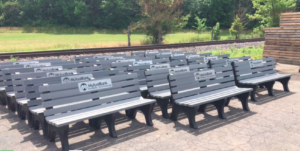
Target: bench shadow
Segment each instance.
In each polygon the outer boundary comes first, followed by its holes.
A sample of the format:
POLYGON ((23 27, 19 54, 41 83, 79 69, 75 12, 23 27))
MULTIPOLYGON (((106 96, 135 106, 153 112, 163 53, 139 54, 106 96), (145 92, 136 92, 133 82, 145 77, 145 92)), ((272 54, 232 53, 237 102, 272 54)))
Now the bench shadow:
MULTIPOLYGON (((153 128, 155 127, 148 126, 144 123, 140 122, 137 120, 132 120, 126 117, 124 114, 118 113, 116 117, 116 129, 118 136, 119 137, 115 138, 110 137, 108 133, 104 133, 103 130, 107 131, 107 127, 105 123, 103 121, 101 124, 101 129, 99 130, 94 130, 91 128, 82 128, 85 127, 89 127, 88 124, 83 123, 83 122, 76 124, 72 125, 70 128, 69 138, 74 137, 81 135, 83 133, 78 131, 78 128, 89 129, 91 130, 85 133, 93 132, 95 133, 90 136, 90 138, 79 142, 74 143, 70 143, 70 148, 72 149, 88 151, 98 150, 110 147, 117 144, 136 138, 155 131, 159 129, 153 128), (121 128, 123 129, 118 129, 118 125, 126 122, 131 122, 128 126, 121 128)), ((56 139, 56 142, 59 142, 59 139, 56 139)), ((138 112, 138 114, 143 114, 139 112, 138 112)))
MULTIPOLYGON (((103 130, 107 131, 107 126, 103 121, 101 124, 101 129, 97 130, 89 126, 88 122, 79 122, 70 126, 69 135, 69 140, 76 137, 89 133, 94 133, 89 139, 75 143, 70 143, 70 149, 74 148, 81 150, 97 150, 109 147, 116 144, 121 143, 130 139, 136 138, 148 133, 158 130, 158 129, 148 126, 144 123, 138 121, 129 119, 125 114, 117 113, 115 122, 116 128, 121 124, 127 122, 131 122, 127 127, 120 129, 116 129, 118 134, 118 138, 111 138, 108 133, 103 133, 102 129, 103 130)), ((27 121, 23 120, 20 120, 16 114, 12 112, 7 110, 8 109, 1 105, 0 110, 1 117, 0 120, 7 120, 13 124, 9 130, 9 131, 13 130, 17 130, 22 135, 23 139, 20 143, 30 142, 38 148, 44 148, 40 149, 45 151, 52 150, 62 150, 56 144, 45 139, 42 135, 42 130, 35 130, 31 128, 27 125, 27 121)), ((60 143, 59 137, 56 137, 56 142, 60 143)))
MULTIPOLYGON (((227 118, 225 119, 221 119, 216 115, 213 116, 209 114, 205 113, 204 114, 204 119, 202 119, 199 121, 196 120, 196 123, 198 127, 198 129, 194 129, 190 128, 188 122, 187 124, 183 124, 178 118, 178 121, 174 122, 176 131, 186 131, 191 134, 196 136, 199 135, 206 133, 213 130, 230 124, 244 119, 251 116, 256 114, 256 112, 248 111, 244 111, 243 109, 234 107, 228 106, 229 111, 227 112, 225 112, 227 118)), ((212 111, 215 110, 214 112, 216 112, 215 106, 214 108, 213 106, 208 106, 206 110, 206 112, 212 111)), ((198 113, 197 112, 196 117, 201 114, 203 115, 202 113, 198 113)), ((184 114, 185 118, 188 118, 185 116, 184 114)))
POLYGON ((257 94, 257 99, 258 101, 256 102, 250 101, 248 102, 254 104, 258 105, 262 105, 270 102, 275 101, 282 98, 295 94, 295 92, 286 92, 282 90, 275 90, 274 88, 273 92, 274 90, 274 96, 270 96, 267 94, 262 94, 264 95, 257 93, 256 96, 257 94))

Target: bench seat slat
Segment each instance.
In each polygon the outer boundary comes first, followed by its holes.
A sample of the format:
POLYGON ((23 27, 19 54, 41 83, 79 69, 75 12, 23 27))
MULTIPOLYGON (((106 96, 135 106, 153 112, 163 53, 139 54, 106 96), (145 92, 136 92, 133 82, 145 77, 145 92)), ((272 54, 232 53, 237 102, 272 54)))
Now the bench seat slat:
POLYGON ((272 81, 283 78, 292 76, 289 74, 272 74, 270 75, 269 75, 258 77, 248 79, 244 80, 241 80, 240 83, 247 84, 247 83, 250 84, 257 84, 265 82, 272 81))
POLYGON ((171 94, 170 90, 167 90, 165 89, 161 91, 150 92, 149 94, 151 97, 158 98, 164 98, 172 96, 171 95, 171 94))
POLYGON ((207 103, 222 99, 226 98, 247 92, 249 92, 253 90, 250 88, 238 88, 235 86, 233 87, 225 88, 213 91, 211 91, 207 93, 202 93, 201 95, 197 95, 183 98, 181 99, 177 99, 175 102, 178 104, 185 106, 189 106, 191 107, 203 104, 207 104, 207 103))
POLYGON ((58 127, 81 121, 88 119, 94 118, 100 116, 102 116, 127 109, 135 108, 135 107, 152 103, 155 103, 155 100, 148 99, 144 99, 140 97, 136 98, 133 98, 126 100, 119 101, 114 103, 102 105, 76 111, 74 111, 70 113, 68 113, 46 117, 46 120, 50 123, 58 127))

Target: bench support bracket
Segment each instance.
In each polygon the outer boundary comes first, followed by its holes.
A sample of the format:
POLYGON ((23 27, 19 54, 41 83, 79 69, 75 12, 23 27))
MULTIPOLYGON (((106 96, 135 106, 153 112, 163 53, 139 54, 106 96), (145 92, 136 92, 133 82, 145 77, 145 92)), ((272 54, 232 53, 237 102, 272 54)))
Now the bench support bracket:
POLYGON ((250 111, 248 104, 248 100, 250 93, 251 92, 246 92, 248 93, 245 93, 235 96, 241 101, 242 105, 244 111, 250 111))
MULTIPOLYGON (((103 119, 107 125, 107 126, 109 130, 109 135, 114 138, 118 137, 117 136, 117 134, 115 128, 115 114, 110 114, 105 116, 104 115, 103 119)), ((99 119, 98 121, 100 121, 99 119)))
POLYGON ((227 119, 226 118, 224 111, 224 108, 227 100, 225 99, 224 99, 217 101, 213 102, 213 104, 217 109, 219 117, 219 118, 223 119, 227 119))
POLYGON ((263 85, 267 88, 269 96, 274 96, 273 89, 273 87, 275 83, 275 81, 270 82, 266 83, 263 85))
POLYGON ((277 80, 283 85, 284 91, 289 92, 290 92, 288 85, 288 83, 290 79, 290 77, 288 77, 283 79, 277 80))
POLYGON ((165 98, 167 99, 156 99, 157 103, 160 107, 162 112, 162 116, 167 119, 169 118, 169 115, 167 109, 168 111, 169 99, 170 98, 165 98))

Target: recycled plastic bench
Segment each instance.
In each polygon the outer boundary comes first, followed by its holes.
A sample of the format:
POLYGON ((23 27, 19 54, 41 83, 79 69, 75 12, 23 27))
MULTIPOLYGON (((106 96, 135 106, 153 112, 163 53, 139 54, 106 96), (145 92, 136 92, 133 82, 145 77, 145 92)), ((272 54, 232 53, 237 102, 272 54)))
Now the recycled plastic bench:
POLYGON ((40 87, 39 89, 43 103, 42 104, 46 109, 44 113, 45 118, 50 127, 50 138, 54 138, 57 133, 62 145, 62 150, 67 151, 69 150, 68 135, 69 129, 69 125, 75 123, 86 120, 92 120, 93 121, 92 125, 96 128, 100 128, 101 119, 105 121, 109 129, 110 137, 117 137, 115 129, 115 113, 124 110, 131 110, 131 118, 135 117, 136 110, 139 109, 144 113, 147 125, 151 126, 153 125, 152 121, 151 114, 155 100, 147 99, 142 98, 140 92, 137 78, 137 74, 129 74, 127 75, 122 75, 112 76, 90 81, 44 86, 40 87))
POLYGON ((195 120, 195 115, 198 108, 201 112, 205 110, 206 104, 213 104, 217 108, 219 117, 225 120, 224 108, 226 101, 228 97, 235 97, 239 98, 242 103, 243 110, 249 111, 248 102, 249 93, 253 90, 250 88, 239 88, 235 86, 235 83, 232 70, 232 67, 229 66, 225 67, 221 67, 202 71, 182 73, 183 74, 170 74, 168 77, 172 97, 173 101, 172 108, 171 120, 177 121, 178 115, 181 111, 185 113, 188 118, 190 127, 196 129, 197 127, 195 120))
POLYGON ((247 61, 234 63, 232 64, 234 72, 236 84, 238 87, 251 88, 254 90, 251 94, 251 100, 254 101, 258 101, 255 97, 255 93, 259 85, 262 85, 266 87, 270 96, 274 96, 273 90, 273 86, 277 80, 278 81, 283 84, 284 91, 289 92, 288 83, 292 75, 288 74, 278 74, 276 70, 274 58, 270 57, 271 58, 266 58, 258 60, 247 61))

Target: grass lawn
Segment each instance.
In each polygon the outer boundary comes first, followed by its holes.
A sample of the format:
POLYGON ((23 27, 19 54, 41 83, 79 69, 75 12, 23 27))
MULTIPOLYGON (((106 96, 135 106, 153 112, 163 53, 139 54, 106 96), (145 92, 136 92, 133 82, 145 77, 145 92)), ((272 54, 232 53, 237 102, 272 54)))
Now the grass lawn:
POLYGON ((219 55, 226 54, 230 54, 230 58, 234 58, 246 56, 251 56, 251 58, 255 60, 257 59, 261 59, 263 58, 263 54, 264 46, 262 45, 263 46, 255 47, 241 48, 237 49, 231 48, 233 49, 223 50, 217 50, 202 52, 200 53, 209 53, 209 52, 213 54, 211 55, 219 55))
MULTIPOLYGON (((97 32, 78 34, 71 33, 67 34, 56 32, 54 33, 56 34, 46 33, 30 32, 26 33, 19 29, 13 30, 0 30, 0 53, 11 52, 33 51, 50 50, 68 49, 81 48, 109 47, 127 46, 127 35, 120 32, 116 32, 113 34, 97 32)), ((194 32, 177 32, 177 33, 166 35, 164 42, 167 43, 174 43, 191 42, 190 39, 194 37, 198 36, 198 34, 194 32)), ((131 35, 131 39, 132 45, 141 45, 140 41, 146 37, 142 34, 135 33, 131 35)), ((205 32, 199 35, 204 42, 210 40, 210 32, 205 32)), ((223 32, 220 40, 226 40, 230 36, 228 32, 223 32)))

